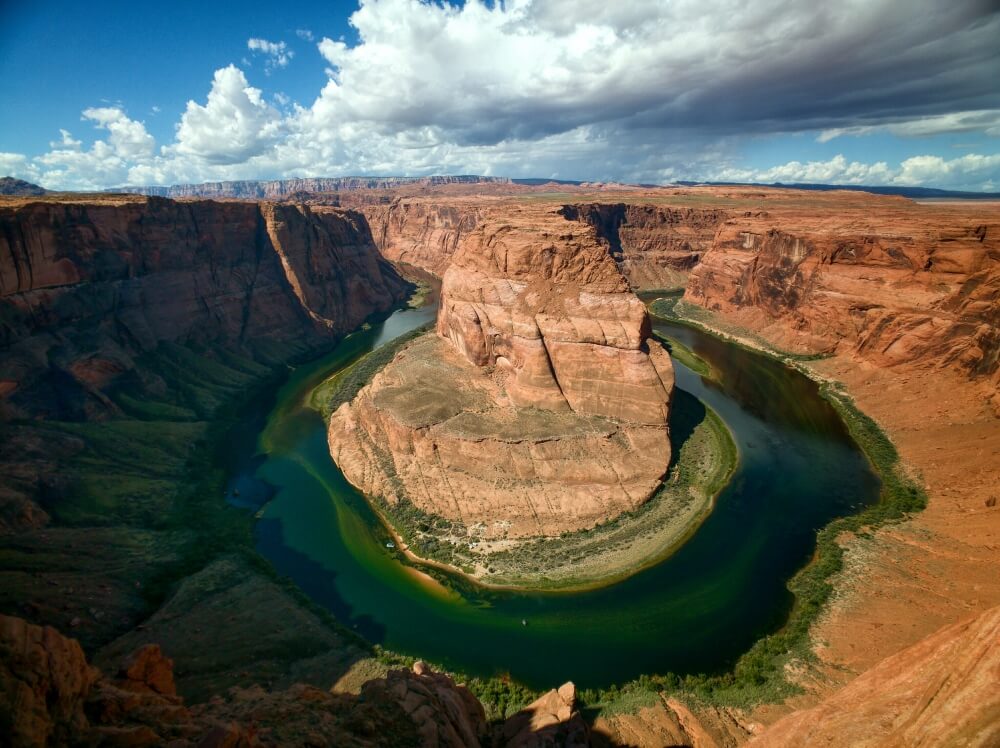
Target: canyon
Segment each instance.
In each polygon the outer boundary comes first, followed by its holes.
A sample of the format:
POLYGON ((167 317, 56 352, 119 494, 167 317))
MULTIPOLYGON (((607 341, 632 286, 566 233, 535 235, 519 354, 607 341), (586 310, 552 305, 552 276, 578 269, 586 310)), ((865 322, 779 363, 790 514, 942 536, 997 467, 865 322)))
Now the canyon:
MULTIPOLYGON (((547 728, 572 740, 637 745, 736 745, 752 736, 767 745, 918 742, 952 734, 982 746, 996 740, 996 607, 1000 602, 1000 460, 1000 206, 918 202, 863 194, 736 187, 598 190, 590 186, 419 184, 419 195, 374 181, 339 197, 340 208, 313 194, 304 204, 68 195, 0 197, 0 387, 3 446, 0 452, 0 612, 26 619, 3 618, 4 666, 28 652, 29 669, 67 657, 74 665, 49 675, 3 676, 0 687, 9 715, 35 714, 25 734, 98 728, 156 743, 168 723, 194 745, 218 727, 237 744, 280 740, 279 722, 376 745, 364 724, 384 722, 414 744, 448 744, 441 735, 486 728, 472 701, 436 674, 394 669, 269 572, 246 544, 250 519, 224 504, 218 478, 194 484, 192 473, 210 474, 206 448, 223 438, 215 423, 239 424, 232 408, 296 362, 316 357, 371 316, 385 313, 409 294, 406 266, 445 277, 437 331, 409 344, 330 425, 338 462, 368 494, 393 489, 370 446, 385 438, 401 456, 433 448, 446 458, 438 476, 468 480, 467 490, 496 496, 488 469, 473 475, 469 465, 521 465, 529 477, 541 463, 523 446, 527 411, 543 431, 535 444, 603 442, 650 439, 657 459, 626 466, 635 472, 614 503, 585 504, 591 490, 565 493, 566 506, 549 507, 508 534, 560 531, 568 506, 581 507, 569 524, 580 529, 639 503, 663 476, 666 411, 673 371, 656 353, 633 290, 686 288, 677 312, 690 321, 794 363, 822 381, 835 381, 890 435, 907 467, 928 489, 927 510, 877 529, 842 537, 843 567, 831 580, 836 593, 810 632, 815 659, 793 662, 788 676, 805 690, 783 703, 720 708, 665 694, 639 709, 602 715, 588 730, 560 688, 515 723, 491 719, 503 740, 529 745, 547 728), (420 419, 406 422, 394 408, 416 387, 432 388, 443 371, 471 383, 465 391, 439 390, 420 419), (460 413, 494 415, 486 435, 460 413), (175 686, 166 684, 162 653, 174 660, 175 686), (274 737, 247 734, 253 723, 269 725, 274 737), (341 695, 368 689, 368 707, 341 695), (636 383, 627 391, 606 389, 612 378, 636 383), (108 674, 98 677, 83 660, 83 651, 108 674), (496 438, 509 425, 520 436, 496 438)), ((498 518, 496 503, 474 517, 470 500, 443 507, 414 487, 425 463, 401 461, 396 477, 429 510, 489 524, 498 518)))

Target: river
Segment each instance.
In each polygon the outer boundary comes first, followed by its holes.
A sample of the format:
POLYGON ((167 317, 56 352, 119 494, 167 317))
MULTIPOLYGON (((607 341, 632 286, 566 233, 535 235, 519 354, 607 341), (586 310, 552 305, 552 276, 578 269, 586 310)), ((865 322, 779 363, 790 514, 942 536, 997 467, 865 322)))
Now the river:
POLYGON ((364 352, 434 318, 435 307, 395 312, 388 320, 351 336, 326 357, 294 370, 277 395, 259 433, 235 442, 243 454, 230 482, 248 505, 264 502, 256 527, 256 546, 281 573, 292 578, 305 592, 370 641, 473 675, 507 674, 531 687, 548 688, 570 679, 585 688, 624 682, 643 673, 710 673, 726 668, 759 637, 779 629, 793 604, 785 583, 812 556, 817 528, 878 499, 879 481, 838 417, 808 378, 776 361, 689 328, 654 318, 654 329, 683 343, 712 366, 715 379, 704 379, 675 361, 678 389, 712 407, 729 427, 739 448, 739 466, 708 520, 677 553, 655 566, 606 588, 578 593, 518 593, 487 591, 456 579, 444 585, 415 572, 386 548, 387 535, 364 500, 345 480, 328 455, 324 422, 306 403, 311 392, 325 378, 364 352))

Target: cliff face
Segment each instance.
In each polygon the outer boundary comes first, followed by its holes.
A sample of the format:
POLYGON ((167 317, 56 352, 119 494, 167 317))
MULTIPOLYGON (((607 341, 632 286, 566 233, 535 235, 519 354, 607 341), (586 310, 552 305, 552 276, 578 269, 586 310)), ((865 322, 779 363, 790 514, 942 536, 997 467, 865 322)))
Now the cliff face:
POLYGON ((343 405, 330 420, 331 452, 349 480, 369 495, 381 496, 391 504, 407 499, 424 511, 482 527, 483 538, 549 535, 584 528, 638 506, 658 488, 671 458, 667 422, 674 373, 666 351, 649 339, 649 319, 592 227, 540 210, 510 210, 500 219, 489 218, 463 243, 444 276, 436 336, 430 335, 409 345, 350 403, 343 405))
MULTIPOLYGON (((563 206, 560 212, 568 220, 581 222, 594 227, 633 289, 657 289, 679 287, 712 244, 717 228, 730 215, 722 209, 676 208, 620 203, 589 203, 563 206)), ((440 276, 444 274, 452 258, 477 227, 489 219, 503 220, 520 209, 516 206, 497 204, 493 201, 406 199, 400 198, 387 205, 366 206, 362 209, 369 221, 376 243, 387 258, 411 264, 440 276)))
POLYGON ((62 418, 91 418, 111 407, 103 392, 123 375, 136 370, 136 358, 165 342, 257 350, 271 343, 298 341, 307 346, 351 330, 372 313, 388 309, 401 295, 406 284, 377 253, 362 216, 347 211, 317 215, 302 206, 202 202, 181 204, 156 197, 115 203, 30 202, 0 207, 0 306, 4 309, 0 343, 6 351, 0 363, 0 389, 8 415, 43 415, 62 418))
POLYGON ((749 744, 756 747, 775 746, 901 746, 934 745, 991 746, 1000 744, 1000 619, 1000 608, 993 608, 974 619, 949 626, 909 648, 885 660, 812 709, 796 712, 779 721, 749 744))
POLYGON ((712 245, 718 228, 728 217, 728 212, 717 208, 676 208, 619 203, 615 204, 586 204, 565 206, 562 212, 568 219, 584 221, 596 227, 600 236, 611 246, 613 256, 634 289, 662 289, 683 286, 688 274, 699 262, 712 245))
POLYGON ((449 204, 397 199, 389 205, 368 206, 362 209, 369 223, 376 244, 387 259, 407 263, 442 277, 452 257, 465 239, 483 221, 488 208, 477 204, 458 202, 449 204))
POLYGON ((733 317, 792 348, 853 354, 880 367, 911 366, 951 366, 970 376, 996 382, 1000 365, 1000 223, 975 215, 950 212, 935 216, 931 209, 920 212, 906 210, 905 201, 884 199, 877 213, 846 210, 805 219, 790 213, 758 211, 728 220, 719 231, 715 243, 692 272, 685 299, 733 317))

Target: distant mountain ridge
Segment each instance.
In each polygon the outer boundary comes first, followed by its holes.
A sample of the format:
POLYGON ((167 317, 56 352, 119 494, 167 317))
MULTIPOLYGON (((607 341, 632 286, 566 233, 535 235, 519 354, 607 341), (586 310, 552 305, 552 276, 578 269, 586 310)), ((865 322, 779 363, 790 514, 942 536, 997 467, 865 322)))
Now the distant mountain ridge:
POLYGON ((329 192, 365 189, 386 189, 408 185, 431 186, 450 184, 509 184, 511 180, 505 177, 489 177, 473 175, 457 175, 455 176, 397 177, 354 176, 327 178, 303 178, 279 180, 247 180, 212 182, 163 186, 127 186, 107 189, 103 192, 137 194, 170 198, 185 197, 268 199, 283 198, 299 192, 329 192))
POLYGON ((702 185, 715 186, 768 187, 820 191, 843 190, 865 192, 882 195, 900 196, 915 199, 939 199, 1000 200, 1000 192, 979 192, 948 190, 935 188, 898 186, 845 185, 818 183, 786 183, 776 182, 772 183, 752 182, 703 182, 686 180, 673 183, 679 186, 698 186, 702 185))
POLYGON ((7 176, 0 178, 0 195, 27 196, 38 196, 46 194, 47 190, 37 185, 14 177, 7 176))

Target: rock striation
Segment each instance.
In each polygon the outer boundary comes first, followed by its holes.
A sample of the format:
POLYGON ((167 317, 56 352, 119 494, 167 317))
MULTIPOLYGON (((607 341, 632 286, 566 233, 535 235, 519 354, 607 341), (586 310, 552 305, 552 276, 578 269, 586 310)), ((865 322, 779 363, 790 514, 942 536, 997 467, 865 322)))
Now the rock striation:
POLYGON ((948 367, 1000 387, 1000 220, 989 206, 942 210, 927 206, 917 212, 908 200, 872 196, 860 206, 852 195, 819 211, 813 206, 792 209, 782 204, 731 218, 722 225, 711 248, 691 274, 684 299, 726 315, 790 349, 853 355, 879 367, 948 367))
MULTIPOLYGON (((587 224, 595 228, 633 289, 665 289, 683 285, 687 275, 713 243, 717 229, 731 214, 722 208, 687 208, 625 203, 582 203, 565 205, 559 210, 566 219, 587 224)), ((369 221, 375 241, 383 255, 392 260, 411 264, 441 277, 461 245, 472 237, 474 229, 487 220, 502 220, 515 208, 493 199, 431 198, 396 198, 388 205, 365 205, 360 208, 369 221)))
POLYGON ((951 625, 880 663, 813 708, 796 712, 778 721, 749 744, 753 746, 877 746, 958 745, 983 748, 1000 744, 1000 619, 1000 607, 994 607, 975 618, 951 625))
POLYGON ((567 218, 586 222, 596 227, 600 236, 609 243, 613 255, 633 289, 665 289, 683 286, 690 272, 712 246, 718 228, 729 216, 728 212, 720 208, 686 208, 624 203, 592 203, 565 206, 562 211, 567 218))
MULTIPOLYGON (((123 417, 123 393, 140 408, 149 395, 165 395, 165 370, 194 355, 207 362, 229 363, 249 378, 265 376, 270 368, 327 346, 375 313, 386 312, 411 288, 377 252, 363 216, 353 211, 312 212, 308 207, 284 204, 194 202, 180 203, 162 198, 67 197, 5 198, 0 207, 0 422, 40 419, 79 422, 123 417)), ((0 532, 39 526, 49 521, 39 496, 62 496, 69 473, 64 464, 83 447, 83 441, 64 432, 41 433, 18 426, 5 432, 0 457, 0 532)), ((183 393, 177 393, 167 416, 177 417, 183 393)), ((212 415, 198 408, 184 417, 196 419, 212 415)), ((191 382, 190 399, 198 400, 199 382, 191 382)))
POLYGON ((367 218, 376 244, 387 259, 412 265, 441 277, 461 244, 485 218, 489 208, 480 201, 472 202, 465 201, 435 202, 397 198, 387 205, 362 206, 361 210, 367 218))
POLYGON ((23 201, 0 205, 0 301, 4 314, 0 340, 6 352, 0 364, 0 392, 7 415, 46 415, 75 419, 94 416, 110 407, 103 392, 136 367, 136 358, 166 342, 240 346, 249 349, 295 340, 312 344, 348 332, 372 313, 389 309, 408 286, 377 253, 363 217, 350 211, 315 214, 305 206, 206 202, 183 203, 157 198, 136 198, 123 201, 23 201))
POLYGON ((667 424, 674 374, 667 352, 650 338, 649 319, 593 227, 550 213, 524 209, 484 222, 464 241, 444 276, 436 332, 411 343, 349 403, 344 404, 330 419, 329 440, 332 455, 349 480, 366 493, 394 505, 407 500, 425 512, 479 526, 486 538, 539 536, 586 528, 643 504, 660 485, 669 465, 670 448, 667 424))

